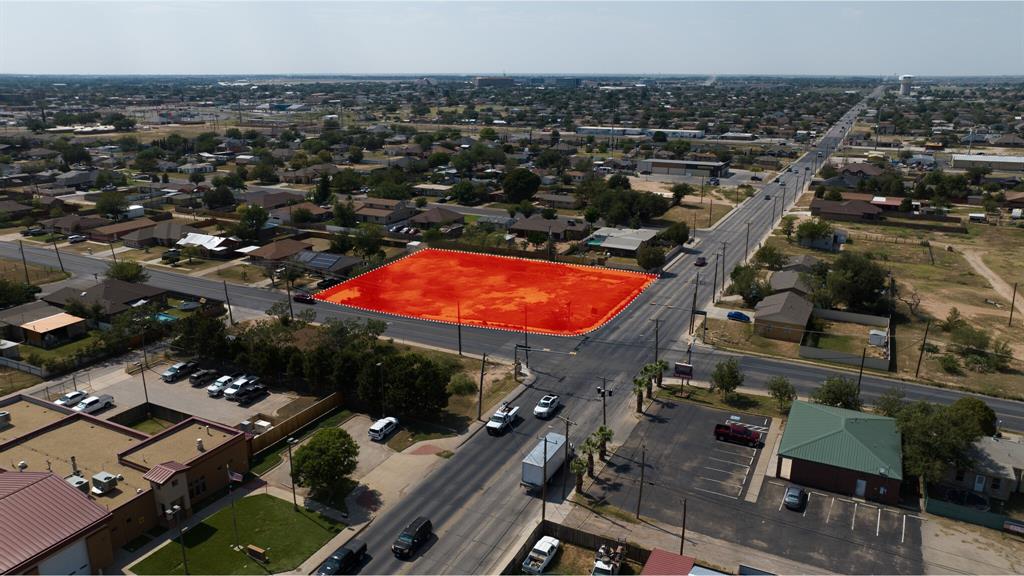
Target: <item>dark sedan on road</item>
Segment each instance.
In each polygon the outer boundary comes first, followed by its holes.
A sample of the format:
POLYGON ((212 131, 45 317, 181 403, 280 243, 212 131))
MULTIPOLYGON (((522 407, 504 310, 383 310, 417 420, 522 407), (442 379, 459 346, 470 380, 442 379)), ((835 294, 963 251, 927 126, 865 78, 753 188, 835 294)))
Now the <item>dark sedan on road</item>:
POLYGON ((293 301, 306 304, 315 304, 316 300, 309 293, 303 292, 298 292, 293 295, 293 301))
POLYGON ((694 264, 694 265, 698 267, 702 267, 707 265, 707 261, 706 257, 701 256, 697 258, 694 264))

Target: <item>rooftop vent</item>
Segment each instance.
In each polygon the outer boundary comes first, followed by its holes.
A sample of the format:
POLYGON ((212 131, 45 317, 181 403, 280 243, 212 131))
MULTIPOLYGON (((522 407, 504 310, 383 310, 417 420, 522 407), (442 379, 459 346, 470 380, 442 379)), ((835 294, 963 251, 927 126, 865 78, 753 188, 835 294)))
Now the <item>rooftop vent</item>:
POLYGON ((9 412, 5 411, 0 411, 0 429, 5 428, 10 425, 11 417, 9 412))
POLYGON ((204 450, 204 446, 202 438, 197 438, 196 441, 196 447, 198 451, 203 452, 204 450))
POLYGON ((78 489, 84 494, 89 494, 89 484, 87 480, 83 477, 79 475, 72 475, 64 479, 67 483, 73 487, 78 489))
POLYGON ((95 474, 92 478, 92 487, 91 491, 93 495, 100 496, 108 493, 117 487, 118 477, 106 471, 95 474))

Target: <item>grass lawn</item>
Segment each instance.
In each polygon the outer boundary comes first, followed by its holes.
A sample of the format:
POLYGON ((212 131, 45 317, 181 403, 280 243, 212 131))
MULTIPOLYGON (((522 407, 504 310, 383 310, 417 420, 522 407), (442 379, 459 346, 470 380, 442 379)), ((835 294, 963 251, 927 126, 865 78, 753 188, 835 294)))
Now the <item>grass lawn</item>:
POLYGON ((656 226, 667 226, 676 222, 684 222, 692 227, 696 216, 696 228, 703 228, 711 226, 731 211, 733 207, 723 203, 711 203, 706 197, 702 205, 698 198, 687 197, 681 205, 672 207, 664 214, 658 218, 653 220, 652 224, 656 226))
MULTIPOLYGON (((718 347, 737 350, 750 351, 788 358, 797 358, 799 350, 799 343, 789 342, 766 338, 754 333, 754 323, 748 323, 710 318, 705 321, 707 325, 707 336, 705 341, 718 347)), ((754 315, 748 310, 744 310, 750 316, 754 315)))
MULTIPOLYGON (((59 268, 51 268, 28 263, 28 275, 30 282, 35 285, 39 285, 66 279, 71 275, 61 272, 59 268)), ((0 259, 0 276, 6 280, 17 282, 25 282, 25 267, 21 261, 6 259, 0 259)))
POLYGON ((70 343, 55 348, 47 349, 40 348, 24 344, 19 345, 21 349, 21 354, 23 358, 27 358, 33 354, 37 355, 44 361, 50 359, 59 359, 68 357, 76 352, 89 346, 98 339, 98 331, 92 331, 85 337, 70 343))
POLYGON ((154 417, 152 417, 131 425, 132 428, 150 435, 154 435, 174 425, 173 423, 154 417))
MULTIPOLYGON (((282 461, 281 454, 287 450, 287 446, 285 442, 279 442, 276 446, 262 452, 254 457, 251 462, 250 472, 255 475, 262 475, 271 469, 282 461)), ((349 410, 340 410, 322 419, 306 430, 306 432, 296 438, 300 441, 316 431, 322 429, 337 427, 347 420, 353 415, 349 410)))
MULTIPOLYGON (((265 494, 238 499, 235 505, 240 546, 251 544, 267 550, 269 562, 263 566, 242 552, 231 550, 235 540, 230 506, 221 510, 186 532, 184 539, 190 574, 267 574, 292 570, 346 526, 319 515, 302 509, 294 511, 291 503, 265 494)), ((130 569, 137 574, 184 574, 180 544, 176 538, 130 569)))
POLYGON ((704 388, 671 384, 666 384, 663 389, 655 389, 656 396, 665 400, 685 401, 713 408, 736 412, 740 412, 762 416, 785 417, 786 413, 780 412, 776 403, 771 397, 735 392, 724 400, 719 392, 712 392, 704 388))
MULTIPOLYGON (((630 512, 608 503, 603 499, 597 500, 593 497, 585 493, 582 494, 574 492, 570 497, 573 502, 589 509, 599 515, 615 519, 637 525, 640 521, 636 518, 635 513, 630 512)), ((591 553, 591 569, 593 566, 592 561, 593 557, 593 553, 591 553)))
POLYGON ((40 377, 24 372, 5 367, 0 368, 0 396, 2 396, 37 384, 43 380, 40 377))
POLYGON ((267 279, 261 267, 255 266, 248 264, 240 264, 218 270, 212 275, 221 279, 244 284, 256 282, 267 279))

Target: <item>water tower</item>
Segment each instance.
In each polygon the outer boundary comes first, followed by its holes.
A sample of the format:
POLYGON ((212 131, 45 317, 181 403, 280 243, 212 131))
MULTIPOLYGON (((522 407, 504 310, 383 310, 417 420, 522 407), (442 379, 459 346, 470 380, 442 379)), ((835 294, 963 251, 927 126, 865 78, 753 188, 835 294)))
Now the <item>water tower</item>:
POLYGON ((915 76, 909 75, 899 75, 900 89, 900 96, 909 96, 911 92, 911 87, 914 77, 915 76))

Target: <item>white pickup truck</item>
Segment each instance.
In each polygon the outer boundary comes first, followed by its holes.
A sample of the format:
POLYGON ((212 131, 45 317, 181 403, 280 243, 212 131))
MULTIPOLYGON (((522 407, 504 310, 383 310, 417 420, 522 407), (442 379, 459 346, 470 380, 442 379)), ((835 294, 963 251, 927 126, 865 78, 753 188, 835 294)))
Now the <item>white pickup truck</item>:
POLYGON ((519 411, 519 406, 511 406, 511 402, 503 402, 495 413, 491 417, 485 426, 489 435, 499 435, 503 433, 514 425, 519 411))

